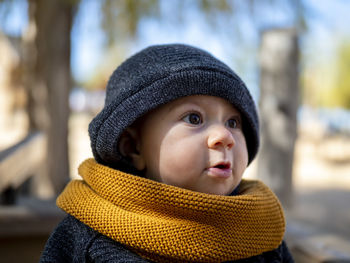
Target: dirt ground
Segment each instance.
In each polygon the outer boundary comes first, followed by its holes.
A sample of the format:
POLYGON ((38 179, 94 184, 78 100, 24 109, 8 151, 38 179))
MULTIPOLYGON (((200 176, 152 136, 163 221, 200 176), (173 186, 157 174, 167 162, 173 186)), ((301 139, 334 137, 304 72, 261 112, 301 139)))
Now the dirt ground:
POLYGON ((305 132, 299 136, 296 146, 294 173, 294 205, 291 210, 287 211, 287 219, 291 222, 298 222, 310 227, 316 227, 318 231, 322 231, 325 233, 332 233, 345 239, 350 242, 350 141, 350 137, 342 136, 319 136, 312 132, 303 131, 305 132))

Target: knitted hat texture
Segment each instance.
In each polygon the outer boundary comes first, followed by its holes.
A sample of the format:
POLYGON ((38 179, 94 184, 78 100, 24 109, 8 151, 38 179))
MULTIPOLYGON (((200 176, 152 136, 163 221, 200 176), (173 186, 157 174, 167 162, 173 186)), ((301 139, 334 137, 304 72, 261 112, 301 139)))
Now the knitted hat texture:
POLYGON ((192 95, 209 95, 223 98, 230 102, 241 112, 243 120, 243 130, 246 140, 249 159, 249 164, 254 158, 259 148, 259 123, 255 104, 245 84, 230 68, 207 52, 191 46, 179 44, 172 44, 168 45, 157 45, 146 48, 128 59, 117 68, 110 77, 106 90, 105 106, 102 110, 91 122, 89 126, 89 132, 93 154, 97 162, 113 167, 118 167, 118 163, 126 163, 118 148, 118 140, 124 130, 144 114, 162 105, 179 98, 192 95))

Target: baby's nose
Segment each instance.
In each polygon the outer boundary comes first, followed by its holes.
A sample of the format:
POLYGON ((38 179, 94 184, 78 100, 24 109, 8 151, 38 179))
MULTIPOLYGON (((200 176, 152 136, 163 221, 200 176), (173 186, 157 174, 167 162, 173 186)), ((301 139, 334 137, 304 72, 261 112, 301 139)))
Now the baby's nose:
POLYGON ((208 141, 208 146, 209 148, 213 148, 222 147, 230 149, 234 146, 235 142, 234 138, 231 132, 224 126, 218 125, 216 126, 211 128, 209 132, 208 141))

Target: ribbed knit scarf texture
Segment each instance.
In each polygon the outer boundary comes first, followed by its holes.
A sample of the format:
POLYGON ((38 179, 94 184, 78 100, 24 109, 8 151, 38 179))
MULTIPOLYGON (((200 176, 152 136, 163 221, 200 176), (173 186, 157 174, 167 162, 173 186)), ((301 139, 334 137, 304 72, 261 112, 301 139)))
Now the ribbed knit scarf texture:
POLYGON ((276 196, 262 182, 242 180, 239 195, 235 196, 222 196, 205 194, 167 185, 147 179, 132 175, 98 164, 93 159, 89 159, 80 164, 79 173, 84 180, 72 180, 57 200, 57 205, 65 211, 99 232, 123 244, 136 253, 145 258, 158 262, 219 262, 247 258, 277 248, 281 243, 285 229, 285 221, 282 208, 276 196))

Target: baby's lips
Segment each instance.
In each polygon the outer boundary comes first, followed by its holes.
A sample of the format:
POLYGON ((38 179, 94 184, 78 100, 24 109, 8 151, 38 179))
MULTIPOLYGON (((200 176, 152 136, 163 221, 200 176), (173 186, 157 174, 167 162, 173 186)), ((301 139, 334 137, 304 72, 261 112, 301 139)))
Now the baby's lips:
POLYGON ((209 175, 213 177, 220 178, 229 178, 232 174, 232 169, 230 168, 223 168, 215 167, 211 167, 207 170, 209 171, 209 175))

